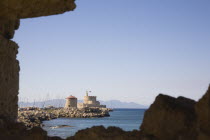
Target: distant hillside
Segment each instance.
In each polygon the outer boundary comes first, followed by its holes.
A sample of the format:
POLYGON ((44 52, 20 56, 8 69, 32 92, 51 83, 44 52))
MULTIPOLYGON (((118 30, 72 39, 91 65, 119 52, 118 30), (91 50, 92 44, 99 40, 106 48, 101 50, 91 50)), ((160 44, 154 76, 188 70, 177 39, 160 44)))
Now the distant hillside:
POLYGON ((31 106, 42 107, 50 105, 57 107, 63 107, 65 103, 65 100, 63 99, 54 99, 52 100, 43 101, 33 102, 20 102, 18 103, 19 107, 24 107, 31 106))
MULTIPOLYGON (((55 99, 51 100, 44 101, 34 102, 19 102, 19 107, 34 106, 38 107, 42 107, 50 105, 57 107, 63 107, 65 103, 65 100, 63 99, 55 99)), ((118 100, 112 100, 108 101, 101 101, 100 100, 101 104, 105 105, 109 108, 148 108, 148 107, 143 105, 132 102, 122 102, 118 100)), ((78 100, 78 102, 82 102, 82 100, 78 100)))
POLYGON ((145 106, 137 103, 131 102, 122 102, 118 100, 112 100, 108 101, 100 101, 102 105, 103 104, 107 105, 108 108, 148 108, 148 106, 145 106))

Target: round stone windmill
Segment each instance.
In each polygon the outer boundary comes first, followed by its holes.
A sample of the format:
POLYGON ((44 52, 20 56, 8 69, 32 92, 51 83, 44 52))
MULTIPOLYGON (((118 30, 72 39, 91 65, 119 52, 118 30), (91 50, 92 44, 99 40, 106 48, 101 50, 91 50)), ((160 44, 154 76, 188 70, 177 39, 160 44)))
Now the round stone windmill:
POLYGON ((66 98, 65 109, 72 108, 77 108, 77 98, 76 97, 71 95, 72 96, 70 96, 66 98))

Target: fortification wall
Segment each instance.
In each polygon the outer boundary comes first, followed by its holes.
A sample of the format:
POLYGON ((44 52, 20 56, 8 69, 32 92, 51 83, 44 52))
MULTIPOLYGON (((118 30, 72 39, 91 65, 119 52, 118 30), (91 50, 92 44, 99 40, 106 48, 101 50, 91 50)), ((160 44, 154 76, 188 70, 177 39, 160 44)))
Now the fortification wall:
POLYGON ((84 96, 84 104, 95 104, 96 100, 96 96, 84 96))
POLYGON ((100 102, 98 101, 95 102, 96 105, 100 105, 100 102))
POLYGON ((89 98, 89 96, 84 96, 84 104, 88 104, 89 98))
POLYGON ((84 108, 84 103, 78 103, 77 106, 77 108, 82 109, 80 108, 84 108))
POLYGON ((106 105, 99 105, 101 109, 102 108, 106 108, 106 105))
POLYGON ((96 96, 89 96, 89 101, 92 101, 94 104, 96 101, 96 96))

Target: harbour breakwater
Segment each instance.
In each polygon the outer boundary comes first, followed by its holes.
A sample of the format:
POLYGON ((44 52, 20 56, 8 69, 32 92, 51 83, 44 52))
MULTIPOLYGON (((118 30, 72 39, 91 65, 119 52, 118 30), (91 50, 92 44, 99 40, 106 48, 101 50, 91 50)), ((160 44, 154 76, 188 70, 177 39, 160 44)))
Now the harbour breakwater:
POLYGON ((30 129, 37 126, 43 126, 42 122, 46 120, 48 120, 60 118, 86 118, 103 117, 109 117, 109 111, 111 111, 111 109, 105 108, 87 108, 79 109, 73 108, 69 109, 59 108, 52 108, 46 109, 29 107, 23 109, 20 108, 18 112, 18 122, 22 122, 28 129, 30 129))

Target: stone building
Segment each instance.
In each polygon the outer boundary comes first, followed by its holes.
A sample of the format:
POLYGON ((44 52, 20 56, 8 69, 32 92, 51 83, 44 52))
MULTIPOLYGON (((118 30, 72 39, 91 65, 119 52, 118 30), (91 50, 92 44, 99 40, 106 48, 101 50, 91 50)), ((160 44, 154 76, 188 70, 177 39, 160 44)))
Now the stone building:
POLYGON ((65 108, 64 106, 65 109, 72 108, 77 108, 77 98, 76 97, 71 95, 72 96, 67 97, 66 99, 65 108))
POLYGON ((97 96, 89 96, 88 94, 88 90, 86 93, 86 96, 84 96, 84 102, 82 103, 78 103, 77 107, 78 105, 78 108, 91 107, 107 108, 106 107, 106 105, 100 105, 100 103, 101 102, 97 101, 96 97, 97 99, 97 96))

